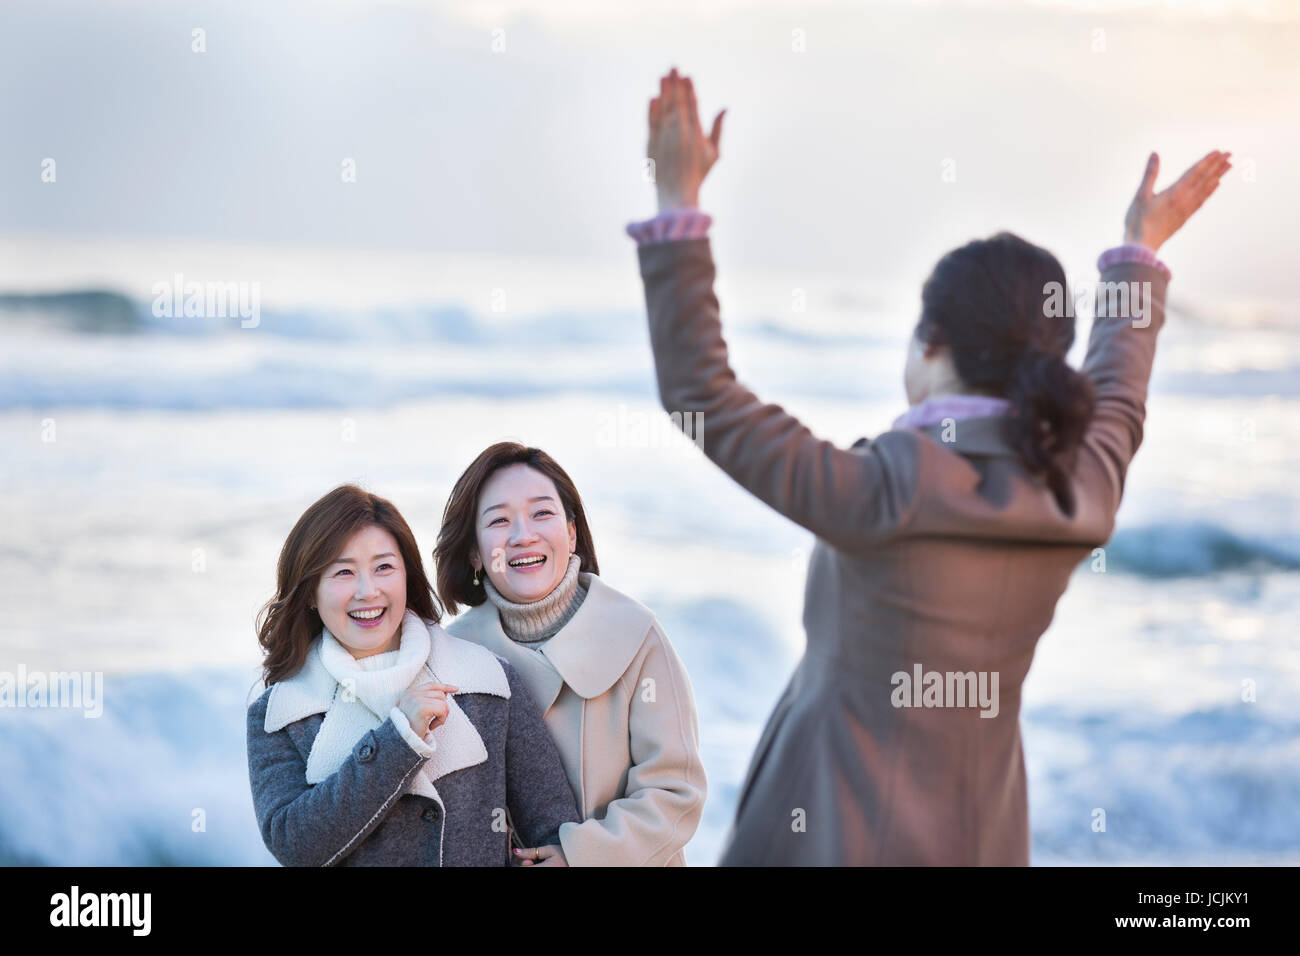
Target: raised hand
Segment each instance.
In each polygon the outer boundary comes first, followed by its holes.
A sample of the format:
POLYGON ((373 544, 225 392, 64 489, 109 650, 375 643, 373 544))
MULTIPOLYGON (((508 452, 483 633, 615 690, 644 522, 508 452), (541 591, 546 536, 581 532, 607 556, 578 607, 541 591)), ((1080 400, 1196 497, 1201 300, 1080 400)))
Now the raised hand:
POLYGON ((691 78, 677 75, 675 67, 660 80, 660 94, 649 102, 649 136, 647 155, 653 162, 660 211, 698 205, 699 188, 708 172, 718 158, 724 110, 717 114, 708 137, 703 132, 699 119, 696 99, 691 78))
POLYGON ((1231 153, 1216 150, 1208 154, 1186 171, 1173 185, 1158 193, 1153 192, 1159 169, 1159 156, 1153 152, 1149 157, 1143 179, 1125 217, 1125 242, 1139 243, 1155 251, 1176 232, 1218 187, 1220 179, 1232 167, 1228 160, 1231 153))

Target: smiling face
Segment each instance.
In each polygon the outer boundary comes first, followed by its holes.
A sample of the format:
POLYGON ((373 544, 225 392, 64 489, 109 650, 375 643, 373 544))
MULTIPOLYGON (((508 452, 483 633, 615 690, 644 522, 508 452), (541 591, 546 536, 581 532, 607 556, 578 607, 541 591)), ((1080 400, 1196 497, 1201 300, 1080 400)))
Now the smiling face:
POLYGON ((508 465, 495 472, 484 484, 477 504, 476 533, 477 548, 471 551, 470 562, 481 573, 485 565, 488 578, 502 596, 513 603, 532 603, 546 597, 559 583, 567 571, 569 556, 577 547, 576 524, 565 519, 564 508, 554 482, 545 475, 525 464, 508 465))
POLYGON ((332 635, 358 659, 376 654, 399 649, 401 626, 406 608, 407 581, 405 568, 397 541, 389 531, 377 525, 369 525, 350 537, 338 557, 325 569, 318 583, 315 599, 321 619, 332 635))

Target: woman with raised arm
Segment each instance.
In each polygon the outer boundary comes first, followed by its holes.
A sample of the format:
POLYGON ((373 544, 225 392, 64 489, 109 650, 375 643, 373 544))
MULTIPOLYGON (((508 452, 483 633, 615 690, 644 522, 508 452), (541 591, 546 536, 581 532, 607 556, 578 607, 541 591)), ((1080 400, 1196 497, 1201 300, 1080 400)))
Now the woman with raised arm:
POLYGON ((740 792, 721 864, 1028 864, 1030 848, 1026 782, 1019 727, 1020 690, 1036 646, 1075 567, 1112 534, 1127 468, 1142 439, 1146 395, 1170 274, 1155 252, 1209 196, 1230 166, 1227 153, 1211 152, 1162 193, 1153 191, 1159 160, 1152 154, 1125 220, 1125 244, 1102 253, 1096 315, 1083 368, 1076 372, 1064 359, 1074 337, 1073 310, 1063 307, 1065 272, 1051 253, 1007 232, 972 242, 943 256, 922 288, 920 316, 903 367, 909 408, 886 433, 844 449, 816 437, 800 421, 739 383, 728 362, 713 285, 715 273, 707 232, 711 219, 697 209, 699 186, 719 155, 722 113, 704 134, 691 81, 672 70, 649 105, 649 155, 655 165, 660 215, 627 228, 636 238, 661 401, 668 412, 703 412, 706 455, 746 490, 817 536, 807 575, 804 620, 807 648, 760 737, 740 792))

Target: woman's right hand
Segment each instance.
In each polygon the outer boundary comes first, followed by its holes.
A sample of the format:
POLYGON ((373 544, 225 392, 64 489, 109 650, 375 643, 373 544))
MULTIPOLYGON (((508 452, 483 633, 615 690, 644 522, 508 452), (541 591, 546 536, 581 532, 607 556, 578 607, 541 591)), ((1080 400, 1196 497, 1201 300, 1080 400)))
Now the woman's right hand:
POLYGON ((1159 168, 1159 156, 1154 152, 1150 155, 1142 182, 1125 216, 1125 243, 1140 243, 1154 252, 1174 234, 1216 189, 1221 178, 1232 167, 1228 160, 1231 153, 1216 150, 1208 154, 1190 168, 1171 186, 1159 193, 1153 191, 1159 168))
POLYGON ((432 682, 414 684, 403 692, 397 706, 406 716, 413 730, 421 739, 446 720, 449 710, 449 703, 446 697, 447 693, 457 691, 459 687, 432 682))

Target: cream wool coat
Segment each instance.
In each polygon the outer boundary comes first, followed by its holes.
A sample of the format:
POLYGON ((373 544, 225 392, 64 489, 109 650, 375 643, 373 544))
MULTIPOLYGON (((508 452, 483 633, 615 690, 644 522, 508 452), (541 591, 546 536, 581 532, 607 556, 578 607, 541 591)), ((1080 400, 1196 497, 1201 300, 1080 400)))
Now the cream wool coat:
POLYGON ((559 840, 570 866, 686 865, 683 847, 694 834, 701 819, 707 791, 703 765, 699 755, 698 724, 692 688, 683 665, 650 610, 586 571, 578 576, 588 594, 573 617, 537 651, 514 642, 503 631, 496 607, 490 601, 471 609, 448 626, 448 633, 483 646, 506 659, 517 669, 541 711, 561 757, 584 820, 560 825, 559 840))

